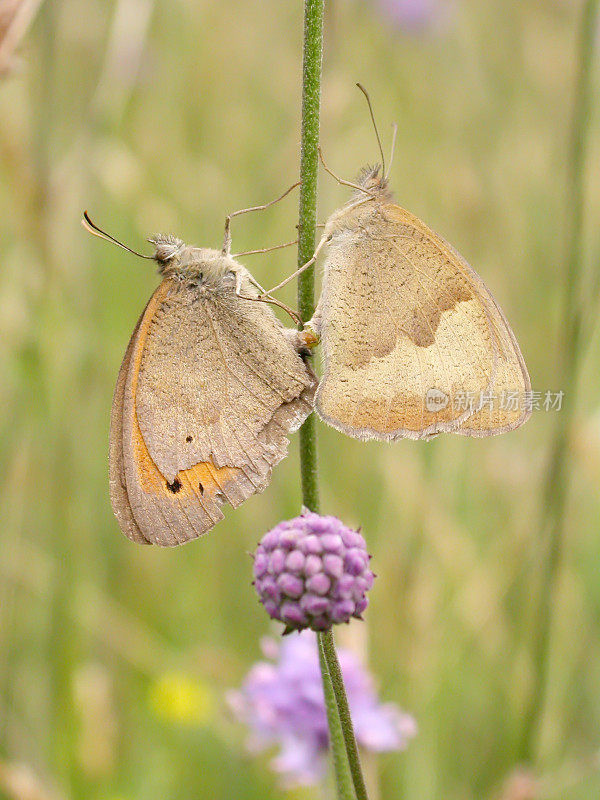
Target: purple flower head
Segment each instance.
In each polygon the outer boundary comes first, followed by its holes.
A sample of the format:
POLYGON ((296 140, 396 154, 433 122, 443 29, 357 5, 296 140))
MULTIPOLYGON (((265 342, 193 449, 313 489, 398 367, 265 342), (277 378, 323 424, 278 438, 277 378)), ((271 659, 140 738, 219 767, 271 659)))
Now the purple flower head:
MULTIPOLYGON (((326 771, 326 755, 328 744, 328 730, 315 635, 310 630, 281 639, 280 644, 271 639, 264 641, 263 650, 273 661, 256 663, 249 672, 240 690, 228 693, 228 703, 238 719, 247 725, 251 732, 247 747, 258 753, 272 745, 279 745, 279 752, 272 762, 273 769, 280 774, 286 786, 315 784, 322 779, 326 771)), ((412 717, 401 712, 394 703, 380 704, 371 677, 354 653, 342 648, 338 652, 358 744, 366 750, 377 752, 403 750, 416 732, 416 723, 412 717)))
POLYGON ((375 0, 383 13, 394 26, 410 33, 420 33, 438 25, 443 19, 447 9, 441 8, 439 0, 375 0))
POLYGON ((335 517, 307 513, 299 517, 280 523, 263 537, 256 550, 254 558, 254 586, 268 615, 286 624, 286 632, 308 628, 324 630, 337 623, 348 622, 351 617, 360 618, 368 603, 365 593, 373 586, 374 576, 368 565, 369 559, 364 538, 356 531, 346 527, 335 517))

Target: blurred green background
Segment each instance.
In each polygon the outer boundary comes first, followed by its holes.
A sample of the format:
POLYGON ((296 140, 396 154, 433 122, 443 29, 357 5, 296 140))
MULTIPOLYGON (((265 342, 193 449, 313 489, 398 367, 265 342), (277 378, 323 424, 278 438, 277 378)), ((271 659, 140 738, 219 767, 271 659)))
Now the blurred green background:
MULTIPOLYGON (((227 716, 223 698, 260 655, 259 638, 271 629, 252 591, 249 552, 263 532, 300 509, 296 435, 265 494, 250 499, 202 540, 174 550, 137 547, 122 536, 109 508, 106 439, 113 386, 129 335, 158 278, 150 265, 87 235, 78 224, 84 207, 106 229, 137 249, 153 231, 172 232, 195 244, 219 247, 226 213, 270 200, 298 178, 302 5, 298 0, 173 0, 46 0, 20 48, 19 61, 0 83, 0 367, 2 495, 0 542, 0 797, 123 800, 198 798, 266 800, 283 796, 265 756, 254 760, 243 751, 244 731, 227 716)), ((564 297, 568 287, 569 145, 582 5, 578 0, 441 0, 422 27, 402 24, 374 0, 328 0, 326 14, 321 144, 331 167, 349 179, 377 154, 371 123, 354 81, 367 85, 388 147, 392 121, 399 126, 392 180, 397 200, 451 241, 481 274, 511 319, 537 391, 564 389, 564 358, 578 357, 578 378, 560 413, 538 411, 520 431, 485 441, 443 436, 430 443, 361 444, 319 424, 322 510, 363 526, 378 577, 365 623, 368 657, 383 698, 414 714, 421 730, 405 753, 385 755, 369 766, 373 798, 420 800, 526 800, 541 797, 588 800, 600 795, 600 552, 598 487, 600 475, 599 336, 589 323, 575 353, 565 353, 564 297), (539 598, 546 587, 551 611, 547 692, 535 644, 544 624, 539 598), (558 524, 562 553, 556 581, 548 580, 548 529, 558 524), (564 413, 571 422, 558 476, 548 479, 564 413), (520 795, 515 772, 525 760, 537 782, 520 795), (570 485, 566 507, 553 502, 570 485)), ((583 271, 591 287, 600 254, 600 121, 596 102, 589 126, 583 271)), ((294 195, 266 212, 234 220, 234 253, 294 239, 297 201, 294 195)), ((244 259, 261 284, 272 285, 294 269, 292 249, 244 259)), ((346 191, 322 174, 319 205, 322 220, 347 197, 346 191)), ((585 289, 586 315, 594 322, 596 293, 585 289)), ((294 797, 318 798, 318 790, 297 791, 294 797)), ((593 66, 593 92, 600 87, 597 65, 593 66)), ((294 305, 292 286, 280 296, 294 305)))

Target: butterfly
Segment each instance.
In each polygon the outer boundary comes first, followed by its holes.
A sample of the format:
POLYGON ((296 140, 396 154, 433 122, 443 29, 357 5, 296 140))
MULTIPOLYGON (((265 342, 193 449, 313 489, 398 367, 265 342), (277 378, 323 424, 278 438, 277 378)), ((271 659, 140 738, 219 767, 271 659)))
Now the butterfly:
POLYGON ((364 168, 356 184, 342 180, 329 170, 320 152, 323 167, 340 183, 355 189, 349 201, 330 216, 312 259, 268 293, 275 291, 315 262, 320 250, 327 248, 321 293, 316 312, 305 328, 322 339, 323 373, 315 397, 315 409, 323 420, 348 435, 361 439, 428 439, 446 431, 479 438, 509 431, 521 426, 530 416, 530 378, 516 339, 504 314, 484 282, 455 249, 417 217, 394 203, 385 173, 383 152, 369 96, 360 84, 356 84, 366 96, 382 159, 382 166, 364 168))
POLYGON ((355 438, 393 440, 401 438, 428 439, 444 431, 479 437, 507 432, 522 425, 531 415, 526 399, 532 385, 514 333, 487 286, 456 250, 418 218, 394 203, 382 170, 377 167, 363 169, 353 198, 327 220, 322 241, 327 249, 320 300, 310 325, 322 339, 324 373, 316 393, 315 408, 324 421, 355 438))
MULTIPOLYGON (((109 461, 109 477, 112 508, 125 535, 137 542, 169 546, 181 544, 204 534, 224 517, 222 507, 226 502, 235 507, 268 485, 273 467, 287 454, 288 433, 298 428, 312 409, 316 378, 305 362, 297 331, 285 329, 267 304, 256 301, 259 287, 248 271, 226 252, 189 246, 171 235, 153 237, 154 255, 162 280, 139 319, 129 343, 118 376, 111 413, 109 461)), ((88 228, 115 242, 86 218, 88 228)))

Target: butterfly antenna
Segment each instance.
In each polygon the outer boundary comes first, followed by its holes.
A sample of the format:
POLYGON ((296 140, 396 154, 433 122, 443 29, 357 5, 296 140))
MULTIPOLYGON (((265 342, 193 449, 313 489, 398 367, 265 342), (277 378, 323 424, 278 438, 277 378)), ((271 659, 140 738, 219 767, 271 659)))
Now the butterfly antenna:
POLYGON ((382 163, 382 174, 385 174, 385 161, 382 144, 375 118, 369 94, 361 84, 357 82, 356 85, 365 96, 368 106, 379 149, 382 163))
POLYGON ((82 225, 87 231, 93 235, 112 243, 139 257, 151 260, 155 260, 154 256, 146 255, 138 252, 129 247, 97 226, 91 219, 86 209, 83 214, 82 225))
POLYGON ((387 172, 384 177, 387 182, 392 166, 394 157, 398 126, 397 123, 393 123, 392 127, 393 131, 392 136, 392 141, 390 153, 390 160, 387 172))

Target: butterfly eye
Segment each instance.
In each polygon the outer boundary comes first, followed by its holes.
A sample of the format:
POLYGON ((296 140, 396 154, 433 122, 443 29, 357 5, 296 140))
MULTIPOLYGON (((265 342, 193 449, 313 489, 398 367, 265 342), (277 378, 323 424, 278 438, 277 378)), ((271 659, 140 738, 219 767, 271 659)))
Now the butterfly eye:
POLYGON ((235 274, 234 271, 231 270, 226 273, 226 277, 228 277, 235 278, 235 274))

